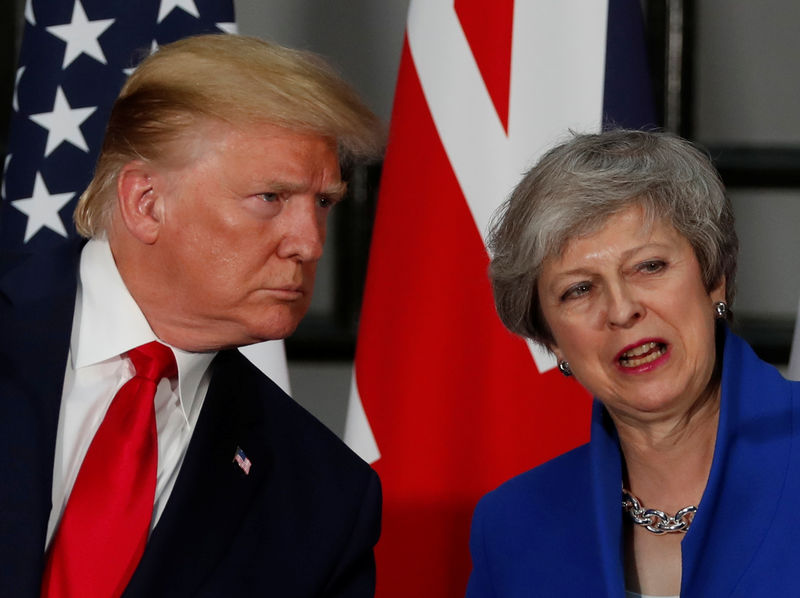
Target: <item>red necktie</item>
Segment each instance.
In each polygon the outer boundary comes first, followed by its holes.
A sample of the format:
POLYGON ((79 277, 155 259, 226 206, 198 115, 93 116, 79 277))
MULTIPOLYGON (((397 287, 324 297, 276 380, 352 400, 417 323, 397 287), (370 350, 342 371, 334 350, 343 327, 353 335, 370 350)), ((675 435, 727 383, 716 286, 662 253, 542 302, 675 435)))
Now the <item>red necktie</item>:
POLYGON ((178 374, 172 350, 160 343, 152 342, 127 352, 137 374, 119 389, 93 439, 82 464, 50 548, 50 553, 43 578, 42 598, 112 598, 122 594, 142 556, 147 539, 154 505, 158 452, 154 400, 157 384, 163 378, 172 378, 178 374))

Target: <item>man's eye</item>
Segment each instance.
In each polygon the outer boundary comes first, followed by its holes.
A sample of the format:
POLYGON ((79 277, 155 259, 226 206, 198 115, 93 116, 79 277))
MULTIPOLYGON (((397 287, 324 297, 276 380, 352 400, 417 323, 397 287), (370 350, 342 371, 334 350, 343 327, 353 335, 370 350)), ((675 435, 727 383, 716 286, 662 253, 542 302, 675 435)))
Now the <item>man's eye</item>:
POLYGON ((325 195, 321 195, 317 197, 318 205, 322 208, 329 208, 336 204, 331 198, 325 195))
POLYGON ((279 199, 279 195, 277 193, 268 192, 264 193, 261 193, 256 196, 266 202, 274 202, 279 199))
POLYGON ((587 282, 581 282, 570 287, 561 297, 562 301, 577 298, 582 296, 588 293, 591 289, 591 283, 587 282))

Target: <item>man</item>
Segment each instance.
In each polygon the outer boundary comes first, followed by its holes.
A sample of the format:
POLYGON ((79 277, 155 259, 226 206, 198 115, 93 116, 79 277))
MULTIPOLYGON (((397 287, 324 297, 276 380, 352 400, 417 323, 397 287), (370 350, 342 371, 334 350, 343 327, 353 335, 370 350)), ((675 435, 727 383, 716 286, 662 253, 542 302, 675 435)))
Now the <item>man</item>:
POLYGON ((250 38, 235 36, 200 36, 165 46, 138 66, 115 103, 94 178, 75 211, 77 229, 91 240, 75 255, 6 257, 0 269, 0 453, 0 596, 372 596, 374 585, 373 547, 379 535, 380 491, 376 474, 233 348, 291 334, 308 308, 329 212, 346 191, 340 170, 379 156, 381 141, 377 120, 340 78, 315 57, 250 38), (44 296, 27 291, 25 277, 50 277, 54 282, 44 296))

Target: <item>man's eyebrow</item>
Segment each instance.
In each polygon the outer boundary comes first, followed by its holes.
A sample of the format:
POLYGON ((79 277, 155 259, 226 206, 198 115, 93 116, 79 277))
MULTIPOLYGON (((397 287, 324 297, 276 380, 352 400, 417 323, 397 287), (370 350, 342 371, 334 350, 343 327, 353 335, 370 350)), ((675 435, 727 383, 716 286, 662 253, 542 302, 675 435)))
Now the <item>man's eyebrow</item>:
MULTIPOLYGON (((266 182, 265 186, 269 188, 272 192, 293 194, 307 192, 307 185, 299 184, 283 181, 276 180, 266 182)), ((347 191, 347 182, 341 181, 330 186, 320 191, 318 195, 323 196, 335 201, 340 201, 347 191)))

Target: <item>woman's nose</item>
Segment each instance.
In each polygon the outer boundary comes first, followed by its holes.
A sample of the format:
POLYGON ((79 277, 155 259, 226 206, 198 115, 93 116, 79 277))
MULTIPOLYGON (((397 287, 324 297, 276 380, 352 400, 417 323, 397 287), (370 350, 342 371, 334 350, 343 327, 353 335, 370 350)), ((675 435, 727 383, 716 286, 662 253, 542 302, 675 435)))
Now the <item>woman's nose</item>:
POLYGON ((608 294, 608 300, 607 317, 609 325, 617 327, 629 327, 644 317, 645 313, 643 305, 638 300, 633 292, 624 283, 611 288, 608 294))

